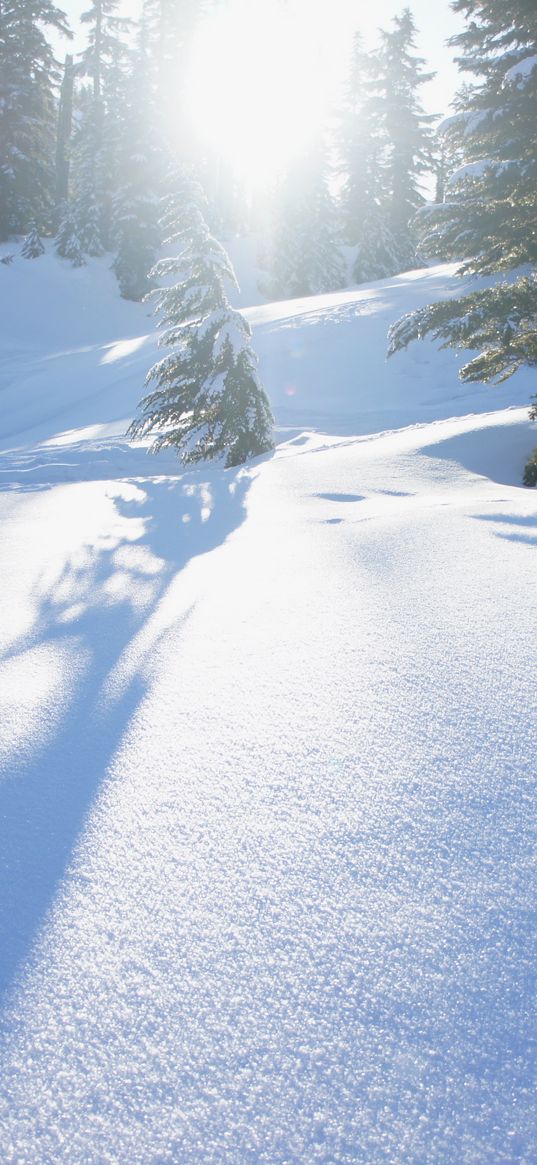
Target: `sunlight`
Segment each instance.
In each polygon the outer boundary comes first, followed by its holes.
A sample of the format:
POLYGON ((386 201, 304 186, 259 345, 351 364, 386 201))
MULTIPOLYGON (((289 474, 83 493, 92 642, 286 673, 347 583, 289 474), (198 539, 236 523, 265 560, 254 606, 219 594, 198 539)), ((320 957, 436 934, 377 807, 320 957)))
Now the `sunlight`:
POLYGON ((200 26, 194 47, 189 88, 194 132, 198 140, 224 163, 232 166, 251 188, 260 187, 283 166, 317 129, 327 102, 328 74, 324 61, 319 22, 313 19, 306 21, 299 7, 292 8, 282 3, 252 6, 247 0, 232 0, 227 7, 216 12, 200 26))

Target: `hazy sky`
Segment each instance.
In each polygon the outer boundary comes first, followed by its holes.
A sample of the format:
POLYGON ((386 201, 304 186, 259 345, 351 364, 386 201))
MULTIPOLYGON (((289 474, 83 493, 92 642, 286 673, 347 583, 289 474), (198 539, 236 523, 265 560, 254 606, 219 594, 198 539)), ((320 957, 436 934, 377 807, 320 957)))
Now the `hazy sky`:
MULTIPOLYGON (((389 27, 391 19, 405 8, 405 0, 332 0, 327 7, 326 0, 231 0, 237 10, 241 3, 247 3, 250 16, 257 9, 277 8, 283 1, 289 9, 298 9, 306 26, 318 22, 328 51, 335 56, 347 55, 352 32, 359 29, 363 34, 366 45, 374 45, 378 27, 389 27)), ((459 76, 452 60, 452 50, 445 45, 446 40, 463 26, 462 20, 451 12, 449 0, 408 0, 418 29, 418 50, 427 61, 428 67, 437 72, 436 79, 422 89, 422 100, 430 112, 446 113, 455 89, 459 84, 459 76)), ((62 0, 58 3, 67 12, 73 28, 77 32, 79 13, 88 7, 88 0, 62 0)), ((136 15, 140 0, 123 0, 123 11, 136 15)))

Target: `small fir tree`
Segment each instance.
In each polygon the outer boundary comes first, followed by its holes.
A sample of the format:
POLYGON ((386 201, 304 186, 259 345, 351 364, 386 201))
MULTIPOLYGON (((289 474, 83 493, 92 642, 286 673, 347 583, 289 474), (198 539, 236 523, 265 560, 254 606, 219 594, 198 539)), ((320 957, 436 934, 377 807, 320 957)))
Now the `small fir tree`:
POLYGON ((55 245, 56 253, 61 257, 70 260, 73 267, 79 267, 85 264, 85 260, 82 251, 79 238, 76 233, 72 211, 68 204, 64 203, 61 209, 61 214, 60 223, 55 240, 55 245))
POLYGON ((30 226, 30 230, 21 249, 21 254, 24 258, 31 259, 37 258, 43 254, 45 250, 44 245, 40 237, 35 220, 30 226))
POLYGON ((177 195, 168 197, 164 226, 174 232, 170 242, 180 243, 179 256, 158 262, 152 274, 155 279, 179 277, 173 285, 151 292, 163 331, 159 343, 173 350, 149 371, 147 382, 156 386, 141 402, 142 416, 133 422, 129 431, 134 437, 156 434, 152 447, 153 451, 173 445, 185 464, 218 458, 229 468, 272 449, 272 420, 269 404, 256 372, 256 359, 251 346, 251 330, 243 315, 231 308, 224 287, 225 281, 236 286, 233 270, 225 250, 210 234, 201 209, 203 196, 194 181, 185 178, 177 195))

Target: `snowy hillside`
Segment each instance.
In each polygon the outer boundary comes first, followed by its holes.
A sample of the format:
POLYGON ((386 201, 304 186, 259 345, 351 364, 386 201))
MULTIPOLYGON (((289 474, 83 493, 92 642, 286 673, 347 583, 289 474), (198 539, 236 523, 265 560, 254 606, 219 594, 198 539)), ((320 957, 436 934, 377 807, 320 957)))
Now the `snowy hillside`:
POLYGON ((535 884, 532 851, 537 744, 534 695, 537 492, 520 487, 523 464, 537 439, 526 413, 536 376, 526 370, 498 389, 460 384, 454 355, 423 343, 386 362, 386 326, 403 313, 461 288, 448 268, 436 268, 320 298, 248 307, 261 372, 278 424, 276 454, 239 471, 204 467, 184 474, 170 453, 154 458, 124 439, 156 350, 148 308, 119 300, 107 259, 72 272, 51 256, 1 268, 0 565, 3 605, 0 627, 0 938, 1 1036, 0 1162, 4 1165, 530 1165, 537 1160, 532 1061, 536 1017, 532 992, 535 884))

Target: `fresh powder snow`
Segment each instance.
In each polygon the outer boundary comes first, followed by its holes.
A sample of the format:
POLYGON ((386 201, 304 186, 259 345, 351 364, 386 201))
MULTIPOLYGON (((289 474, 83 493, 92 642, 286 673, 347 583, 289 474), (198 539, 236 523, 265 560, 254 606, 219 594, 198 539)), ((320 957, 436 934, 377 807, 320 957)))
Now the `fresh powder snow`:
POLYGON ((0 625, 1 851, 0 986, 2 990, 0 1161, 5 1165, 531 1165, 537 1160, 532 1050, 535 1046, 534 972, 535 624, 537 492, 520 486, 524 462, 537 439, 526 410, 536 377, 529 368, 498 388, 459 383, 455 355, 425 342, 386 362, 386 329, 398 316, 462 289, 450 266, 427 269, 330 295, 245 308, 277 424, 275 453, 235 471, 206 466, 185 473, 171 451, 154 456, 124 437, 158 347, 149 308, 119 300, 106 257, 73 271, 47 250, 39 260, 0 266, 2 314, 0 501, 3 612, 0 625))

